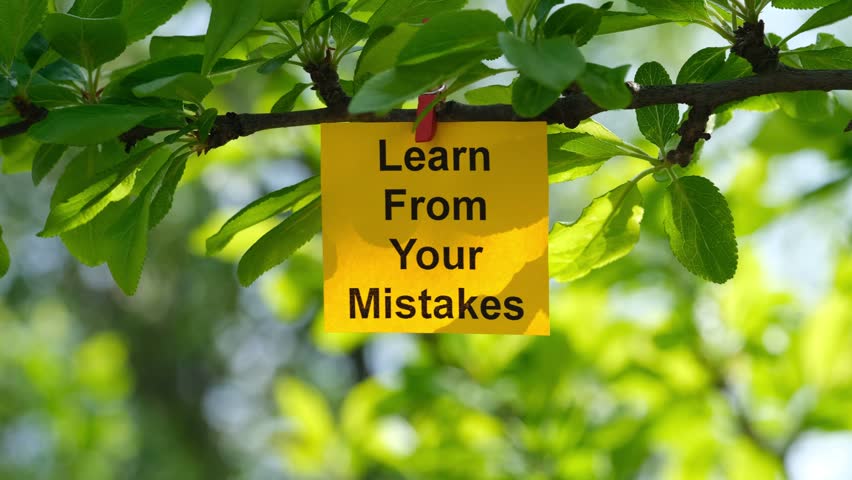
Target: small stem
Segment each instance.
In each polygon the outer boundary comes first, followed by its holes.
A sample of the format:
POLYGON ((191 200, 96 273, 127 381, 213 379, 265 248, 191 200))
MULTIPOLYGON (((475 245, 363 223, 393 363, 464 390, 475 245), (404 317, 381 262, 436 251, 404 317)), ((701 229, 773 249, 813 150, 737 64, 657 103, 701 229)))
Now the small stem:
POLYGON ((714 23, 702 20, 697 22, 699 24, 711 29, 728 41, 732 43, 735 39, 733 35, 725 30, 725 29, 719 26, 714 23))
POLYGON ((290 42, 292 42, 293 47, 294 47, 299 44, 297 43, 292 35, 286 27, 282 22, 276 22, 276 24, 279 28, 284 34, 290 42))
POLYGON ((652 167, 642 171, 633 178, 630 182, 631 183, 635 185, 636 184, 643 178, 655 172, 661 168, 662 167, 652 167))

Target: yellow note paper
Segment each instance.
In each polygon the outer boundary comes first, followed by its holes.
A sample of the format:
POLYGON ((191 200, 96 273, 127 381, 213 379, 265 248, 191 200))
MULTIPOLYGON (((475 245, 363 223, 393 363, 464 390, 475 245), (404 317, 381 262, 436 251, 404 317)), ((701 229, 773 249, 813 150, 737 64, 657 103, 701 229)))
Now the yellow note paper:
POLYGON ((324 311, 326 332, 361 332, 476 333, 549 335, 547 238, 548 234, 548 192, 546 130, 545 123, 482 122, 450 123, 440 123, 434 140, 416 144, 410 123, 347 123, 322 125, 321 181, 324 264, 324 311))

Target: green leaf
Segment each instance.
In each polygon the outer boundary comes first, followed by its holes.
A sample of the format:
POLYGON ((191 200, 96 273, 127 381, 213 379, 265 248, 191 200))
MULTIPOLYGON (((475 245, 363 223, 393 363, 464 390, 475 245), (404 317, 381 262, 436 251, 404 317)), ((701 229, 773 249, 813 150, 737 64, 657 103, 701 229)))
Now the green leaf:
POLYGON ((479 65, 479 56, 466 53, 460 53, 427 62, 410 65, 402 65, 386 71, 372 77, 357 91, 349 106, 349 112, 356 113, 380 112, 391 109, 407 100, 432 89, 452 78, 456 77, 471 68, 479 65))
POLYGON ((123 0, 123 6, 119 17, 124 26, 127 33, 127 40, 128 44, 142 39, 153 32, 156 28, 164 24, 185 5, 186 0, 123 0))
POLYGON ((14 136, 0 140, 0 159, 2 159, 0 166, 0 173, 9 174, 20 173, 28 171, 32 168, 32 161, 40 146, 39 142, 36 141, 28 134, 14 136))
MULTIPOLYGON (((141 84, 183 73, 197 73, 201 68, 203 60, 202 55, 187 55, 183 56, 172 57, 144 64, 128 73, 118 82, 113 82, 110 87, 117 83, 120 88, 130 89, 141 84)), ((235 72, 259 62, 261 60, 240 60, 223 58, 217 61, 209 75, 215 75, 231 73, 235 72)))
POLYGON ((205 39, 205 53, 201 71, 204 76, 211 72, 216 61, 226 53, 253 29, 260 20, 261 16, 261 6, 262 0, 245 0, 241 1, 227 0, 211 0, 212 11, 205 39))
POLYGON ((0 228, 0 279, 8 272, 10 265, 10 256, 9 251, 3 239, 3 230, 1 225, 0 228))
POLYGON ((643 198, 635 182, 627 182, 595 200, 583 210, 578 220, 572 224, 558 223, 553 227, 549 237, 549 267, 551 277, 561 281, 568 281, 583 277, 593 270, 604 266, 628 254, 637 242, 640 234, 640 224, 644 215, 643 198))
POLYGON ((597 31, 597 35, 602 35, 622 32, 671 22, 670 21, 653 15, 641 14, 631 12, 609 11, 605 11, 602 15, 600 26, 597 31))
POLYGON ((807 69, 824 69, 829 70, 852 69, 852 47, 837 47, 821 50, 811 50, 796 52, 795 55, 800 61, 802 68, 807 69))
POLYGON ((402 48, 397 58, 397 65, 408 65, 426 62, 450 55, 469 52, 480 59, 499 56, 496 33, 506 30, 504 24, 496 14, 482 10, 465 10, 440 13, 420 27, 408 43, 402 48))
POLYGON ((67 145, 51 144, 42 144, 36 154, 33 160, 32 171, 32 180, 34 185, 38 185, 42 180, 54 167, 68 147, 67 145))
POLYGON ((138 151, 121 163, 94 176, 93 181, 80 192, 57 204, 52 208, 43 230, 37 234, 42 237, 51 237, 88 223, 111 203, 119 201, 131 193, 135 180, 135 174, 140 165, 158 149, 164 144, 157 145, 138 151))
POLYGON ((782 9, 810 9, 822 7, 835 3, 838 3, 839 0, 772 0, 772 5, 777 8, 782 9))
POLYGON ((597 32, 601 24, 601 12, 597 9, 581 4, 569 4, 555 11, 547 20, 544 26, 544 32, 546 37, 550 38, 565 35, 570 37, 578 47, 587 43, 597 32))
POLYGON ((458 10, 465 6, 468 0, 386 0, 369 19, 369 25, 373 30, 386 25, 396 26, 403 23, 421 23, 423 19, 432 18, 442 12, 458 10))
POLYGON ((116 18, 105 18, 93 19, 76 17, 72 15, 57 13, 53 13, 46 17, 42 31, 49 42, 51 47, 66 58, 90 71, 94 70, 104 63, 117 57, 126 49, 127 37, 123 24, 116 18))
POLYGON ((514 20, 515 24, 519 24, 534 11, 534 7, 538 0, 506 0, 507 7, 514 20))
POLYGON ((140 123, 147 118, 162 112, 159 108, 122 105, 95 104, 91 105, 82 105, 51 111, 45 119, 31 127, 28 133, 41 142, 68 145, 86 145, 102 143, 115 138, 140 123))
POLYGON ((68 106, 78 104, 80 100, 80 96, 79 91, 76 91, 70 87, 52 83, 41 83, 39 84, 31 84, 27 92, 31 102, 39 106, 49 109, 54 109, 68 106))
POLYGON ((292 111, 299 97, 304 90, 311 86, 311 84, 303 83, 297 83, 292 89, 280 97, 273 106, 270 113, 284 113, 292 111))
POLYGON ((725 198, 711 181, 703 177, 687 176, 672 182, 667 189, 667 194, 664 199, 664 228, 669 238, 671 248, 675 256, 684 267, 695 275, 716 283, 723 283, 733 277, 737 266, 737 246, 732 215, 725 198))
POLYGON ((11 66, 16 55, 37 31, 47 11, 47 0, 0 0, 0 39, 0 65, 11 66))
POLYGON ((161 184, 157 192, 152 201, 150 211, 149 229, 156 227, 165 217, 172 208, 173 201, 176 190, 184 173, 188 157, 190 156, 190 152, 186 152, 172 159, 166 171, 161 184))
POLYGON ((284 261, 321 230, 321 199, 317 197, 307 205, 293 213, 277 226, 264 235, 244 254, 238 265, 238 277, 242 286, 247 286, 254 282, 258 277, 273 267, 284 261))
POLYGON ((682 22, 702 20, 710 20, 704 4, 704 0, 629 0, 630 2, 643 8, 650 14, 663 19, 682 22))
POLYGON ((122 0, 76 0, 68 13, 75 16, 87 18, 101 18, 114 17, 119 15, 122 9, 122 0))
POLYGON ((833 103, 833 98, 829 93, 820 91, 802 91, 798 92, 790 92, 773 94, 772 96, 784 112, 791 117, 800 120, 815 122, 823 121, 832 116, 833 103))
POLYGON ((402 24, 395 27, 382 27, 373 32, 358 57, 354 77, 356 84, 360 86, 366 79, 393 67, 399 53, 417 31, 417 27, 402 24))
POLYGON ((581 75, 585 68, 585 60, 570 38, 566 36, 539 40, 536 44, 532 45, 513 35, 503 32, 498 35, 500 45, 507 59, 518 68, 520 72, 540 84, 552 90, 560 92, 566 88, 581 75))
POLYGON ((363 22, 354 20, 349 16, 343 13, 338 13, 332 17, 331 24, 331 34, 335 42, 336 54, 339 56, 353 47, 361 40, 367 36, 369 29, 369 25, 363 22))
POLYGON ((192 55, 204 56, 204 35, 197 35, 195 36, 153 36, 150 41, 149 46, 149 55, 152 60, 160 60, 173 57, 192 55))
POLYGON ((542 85, 526 76, 520 75, 514 83, 512 89, 512 102, 513 110, 521 116, 531 118, 539 115, 556 102, 560 95, 560 91, 554 90, 542 85))
POLYGON ((138 85, 132 88, 133 94, 138 97, 156 97, 181 100, 196 103, 201 103, 204 98, 208 95, 213 88, 213 84, 208 78, 197 73, 182 73, 173 76, 161 78, 156 80, 138 85))
POLYGON ((266 61, 258 67, 257 72, 263 74, 268 74, 278 70, 295 55, 297 54, 302 47, 302 45, 298 45, 282 54, 276 56, 266 61))
POLYGON ((512 104, 512 85, 490 85, 467 91, 464 95, 467 102, 472 105, 512 104))
POLYGON ((106 233, 112 240, 110 244, 111 248, 107 258, 107 263, 111 274, 116 283, 126 295, 132 296, 136 292, 147 253, 147 246, 150 212, 150 196, 141 194, 122 214, 112 227, 106 233))
MULTIPOLYGON (((677 105, 672 104, 668 105, 659 105, 637 109, 636 114, 639 128, 643 136, 662 150, 678 128, 679 116, 677 105)), ((641 65, 635 76, 635 82, 643 86, 662 85, 672 85, 671 79, 664 68, 658 62, 651 62, 641 65)))
POLYGON ((782 43, 787 41, 796 36, 804 32, 817 28, 831 24, 852 16, 852 1, 846 0, 842 0, 824 7, 816 12, 797 29, 785 38, 782 43))
POLYGON ((320 182, 319 177, 315 176, 293 185, 284 188, 266 195, 246 206, 226 222, 216 234, 206 240, 207 254, 211 255, 223 249, 237 233, 276 215, 284 213, 303 204, 308 200, 313 201, 319 194, 320 182))
POLYGON ((622 109, 630 105, 632 98, 632 93, 625 84, 625 78, 631 66, 625 65, 616 68, 612 68, 592 63, 588 63, 585 70, 577 81, 585 94, 596 104, 608 110, 622 109))
POLYGON ((681 68, 678 74, 676 84, 703 83, 708 80, 722 68, 725 63, 728 47, 710 47, 699 50, 688 59, 681 68))
MULTIPOLYGON (((555 183, 569 181, 595 173, 607 160, 617 156, 636 156, 636 152, 632 151, 620 140, 613 140, 605 136, 598 136, 580 131, 571 131, 559 133, 549 134, 547 138, 548 146, 548 171, 550 183, 555 183)), ((583 127, 576 130, 585 130, 583 127)))
MULTIPOLYGON (((116 141, 106 145, 87 147, 71 159, 58 181, 50 202, 52 208, 83 190, 93 182, 99 174, 122 162, 127 156, 116 141)), ((71 254, 82 264, 93 267, 106 262, 112 239, 105 234, 107 230, 131 202, 127 198, 110 204, 89 222, 61 234, 61 240, 71 254)))
POLYGON ((261 16, 265 21, 274 22, 279 22, 289 20, 300 20, 305 13, 312 0, 263 0, 261 8, 261 16))

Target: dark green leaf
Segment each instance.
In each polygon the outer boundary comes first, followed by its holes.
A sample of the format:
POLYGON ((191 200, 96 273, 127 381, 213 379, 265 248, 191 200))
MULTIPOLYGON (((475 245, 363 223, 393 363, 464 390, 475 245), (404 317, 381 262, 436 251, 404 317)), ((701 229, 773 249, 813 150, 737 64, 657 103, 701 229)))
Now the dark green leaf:
POLYGON ((712 47, 702 49, 695 53, 685 62, 677 76, 676 84, 703 83, 708 80, 721 69, 725 62, 728 48, 726 47, 712 47))
POLYGON ((161 112, 159 108, 100 104, 82 105, 51 111, 45 119, 30 128, 29 133, 35 138, 44 143, 51 143, 69 145, 86 145, 102 143, 115 138, 140 123, 147 118, 161 112))
POLYGON ((603 108, 613 110, 626 108, 632 102, 632 94, 625 84, 626 76, 630 66, 626 65, 615 68, 589 63, 583 73, 579 78, 578 82, 584 93, 595 103, 603 108))
POLYGON ((266 195, 246 206, 226 222, 216 234, 209 238, 206 243, 208 255, 218 252, 228 244, 234 235, 269 218, 286 212, 303 204, 307 199, 311 201, 319 195, 320 182, 319 177, 315 176, 296 184, 284 188, 266 195))
POLYGON ((241 259, 238 265, 238 276, 241 284, 247 286, 254 282, 260 275, 284 261, 321 230, 321 202, 319 196, 309 204, 292 214, 280 224, 261 237, 245 254, 241 259))
MULTIPOLYGON (((662 150, 677 130, 679 119, 678 109, 676 105, 670 104, 639 108, 636 113, 639 129, 646 138, 662 150)), ((671 80, 664 68, 658 62, 650 62, 642 65, 638 70, 635 77, 635 82, 643 86, 660 85, 672 85, 671 80)))
POLYGON ((262 0, 244 0, 240 1, 228 0, 211 0, 212 11, 205 39, 205 53, 201 73, 205 76, 211 72, 216 61, 226 53, 253 29, 261 18, 261 6, 262 0))
POLYGON ((132 88, 133 94, 138 97, 156 97, 181 100, 196 103, 200 103, 213 88, 213 84, 208 78, 197 73, 181 73, 173 76, 160 78, 156 80, 138 85, 132 88))
POLYGON ((51 144, 42 144, 36 154, 33 160, 32 171, 32 180, 34 185, 38 185, 42 180, 54 167, 68 147, 67 145, 51 144))
POLYGON ((588 42, 596 33, 601 23, 601 12, 597 9, 581 4, 569 4, 555 11, 547 20, 544 26, 544 32, 546 37, 555 37, 565 35, 569 36, 577 46, 581 46, 588 42))
POLYGON ((438 14, 427 23, 420 27, 412 38, 400 51, 396 63, 401 65, 422 63, 453 54, 469 52, 481 59, 498 55, 497 33, 505 30, 503 23, 494 13, 481 10, 466 10, 438 14))
POLYGON ((708 14, 705 7, 703 0, 629 0, 630 2, 643 8, 650 14, 663 19, 675 21, 686 21, 709 20, 708 14))
POLYGON ((298 20, 302 18, 312 0, 262 0, 261 15, 264 20, 271 22, 277 22, 289 20, 298 20))
POLYGON ((507 59, 518 68, 520 72, 540 84, 552 90, 560 92, 566 88, 581 75, 585 68, 585 60, 570 38, 566 36, 539 40, 536 44, 530 44, 515 36, 505 32, 499 34, 499 43, 507 59))
POLYGON ((676 180, 668 187, 664 202, 664 227, 669 238, 672 251, 681 264, 694 274, 715 283, 723 283, 733 277, 737 266, 737 245, 734 230, 733 219, 725 198, 711 181, 705 178, 696 176, 688 176, 676 180))
POLYGON ((144 38, 161 25, 165 23, 185 5, 186 0, 123 0, 123 7, 119 18, 125 26, 128 44, 144 38))
POLYGON ((271 113, 284 113, 292 111, 298 98, 305 89, 311 86, 311 84, 303 83, 297 83, 293 88, 278 99, 271 109, 271 113))
POLYGON ((53 13, 46 17, 42 31, 50 43, 51 47, 66 58, 78 64, 91 71, 106 62, 119 56, 126 47, 127 37, 123 24, 116 18, 87 19, 59 13, 53 13))
POLYGON ((828 25, 852 16, 852 1, 848 0, 842 0, 826 6, 816 12, 797 29, 784 39, 785 42, 802 33, 817 28, 828 25))
POLYGON ((546 87, 521 74, 514 83, 512 89, 512 105, 515 112, 524 117, 530 118, 541 114, 559 98, 560 92, 546 87))
POLYGON ((644 213, 642 196, 635 182, 627 182, 595 200, 583 210, 578 220, 572 224, 558 223, 553 227, 549 237, 549 267, 551 277, 561 281, 568 281, 583 277, 593 270, 604 266, 628 254, 639 239, 640 226, 644 213))
POLYGON ((47 11, 47 0, 0 0, 0 65, 11 66, 16 55, 37 31, 47 11))

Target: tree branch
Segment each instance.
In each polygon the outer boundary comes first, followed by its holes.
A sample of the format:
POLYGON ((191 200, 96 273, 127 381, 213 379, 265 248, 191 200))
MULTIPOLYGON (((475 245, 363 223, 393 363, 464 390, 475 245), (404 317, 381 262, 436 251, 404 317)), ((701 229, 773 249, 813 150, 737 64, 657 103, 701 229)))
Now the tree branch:
MULTIPOLYGON (((686 104, 692 106, 715 106, 765 94, 816 90, 821 91, 852 90, 852 70, 804 70, 786 69, 761 75, 712 83, 663 86, 641 86, 629 81, 628 86, 633 91, 633 100, 626 110, 665 104, 686 104)), ((248 136, 263 130, 339 122, 413 122, 416 118, 416 109, 395 109, 383 115, 373 114, 350 114, 339 107, 282 113, 257 114, 253 113, 220 115, 217 119, 207 149, 216 148, 242 136, 248 136)), ((593 102, 583 93, 570 93, 560 99, 540 116, 533 118, 519 117, 508 104, 476 106, 449 101, 435 109, 439 122, 470 121, 545 121, 551 124, 563 124, 570 128, 576 127, 580 122, 606 110, 593 102)), ((43 117, 34 118, 0 128, 0 139, 21 133, 43 117)), ((143 127, 136 127, 122 135, 121 139, 138 141, 162 130, 143 127)))
MULTIPOLYGON (((766 94, 814 90, 824 91, 841 90, 852 90, 852 70, 784 70, 762 75, 712 83, 663 86, 641 86, 631 82, 627 84, 633 92, 633 100, 626 110, 665 104, 684 104, 695 106, 711 107, 766 94)), ((563 124, 570 128, 576 127, 580 122, 606 110, 592 102, 585 94, 571 93, 560 99, 540 116, 533 118, 518 117, 510 105, 496 105, 474 106, 451 101, 436 109, 438 122, 471 121, 545 121, 551 124, 563 124)), ((209 148, 215 148, 241 136, 247 136, 263 130, 327 123, 348 122, 413 122, 416 118, 416 109, 395 109, 384 115, 370 114, 353 114, 335 109, 327 108, 283 113, 257 114, 250 113, 237 115, 242 134, 234 136, 223 132, 209 148)), ((226 122, 225 116, 220 116, 215 124, 226 122)))

